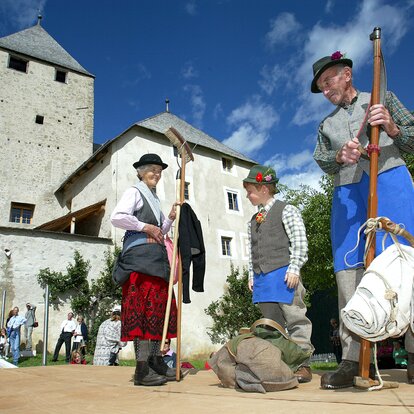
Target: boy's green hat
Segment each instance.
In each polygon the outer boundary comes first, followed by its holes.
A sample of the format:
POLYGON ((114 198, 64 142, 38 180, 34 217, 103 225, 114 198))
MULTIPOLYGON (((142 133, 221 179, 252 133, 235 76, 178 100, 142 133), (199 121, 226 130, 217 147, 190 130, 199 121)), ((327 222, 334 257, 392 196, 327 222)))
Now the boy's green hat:
POLYGON ((276 176, 276 173, 274 169, 270 167, 261 165, 254 165, 250 170, 248 176, 242 181, 246 183, 261 184, 277 184, 279 180, 276 176))

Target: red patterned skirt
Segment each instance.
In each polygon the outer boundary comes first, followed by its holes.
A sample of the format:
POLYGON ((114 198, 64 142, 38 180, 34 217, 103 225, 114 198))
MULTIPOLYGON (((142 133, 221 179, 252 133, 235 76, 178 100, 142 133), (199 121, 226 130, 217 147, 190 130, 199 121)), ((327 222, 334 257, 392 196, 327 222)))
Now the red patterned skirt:
MULTIPOLYGON (((162 340, 162 335, 166 308, 168 297, 168 283, 160 277, 150 276, 140 273, 132 272, 127 282, 122 286, 121 337, 121 341, 131 341, 136 337, 143 340, 162 340)), ((175 297, 173 291, 170 316, 168 327, 167 338, 175 338, 177 333, 177 310, 175 297)))

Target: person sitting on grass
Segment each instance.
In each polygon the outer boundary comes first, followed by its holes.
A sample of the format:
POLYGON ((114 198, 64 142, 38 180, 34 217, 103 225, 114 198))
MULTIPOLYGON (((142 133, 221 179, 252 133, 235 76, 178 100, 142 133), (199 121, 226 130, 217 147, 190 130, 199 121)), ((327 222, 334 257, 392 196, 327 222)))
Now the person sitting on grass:
POLYGON ((86 365, 87 363, 86 359, 84 359, 80 352, 78 350, 74 350, 71 355, 71 359, 70 364, 79 364, 86 365))

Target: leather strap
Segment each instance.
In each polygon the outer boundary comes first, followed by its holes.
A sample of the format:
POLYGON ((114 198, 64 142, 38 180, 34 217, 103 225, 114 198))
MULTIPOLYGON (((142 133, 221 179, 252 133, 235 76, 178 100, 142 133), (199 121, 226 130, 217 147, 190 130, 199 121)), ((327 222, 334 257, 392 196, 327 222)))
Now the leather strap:
POLYGON ((285 329, 279 324, 273 320, 268 318, 263 318, 256 320, 252 325, 250 329, 253 332, 256 327, 262 325, 266 325, 271 327, 277 330, 287 339, 291 339, 288 335, 285 329))

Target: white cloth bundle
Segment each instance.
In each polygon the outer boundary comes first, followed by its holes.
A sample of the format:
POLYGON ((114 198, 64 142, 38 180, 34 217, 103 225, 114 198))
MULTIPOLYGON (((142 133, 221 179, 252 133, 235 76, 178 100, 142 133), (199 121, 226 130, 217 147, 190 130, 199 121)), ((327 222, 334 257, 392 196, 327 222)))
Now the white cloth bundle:
POLYGON ((361 337, 369 341, 375 342, 391 337, 397 337, 404 334, 412 321, 412 310, 414 267, 414 248, 397 243, 391 245, 372 261, 351 299, 341 311, 342 319, 347 328, 361 337))

